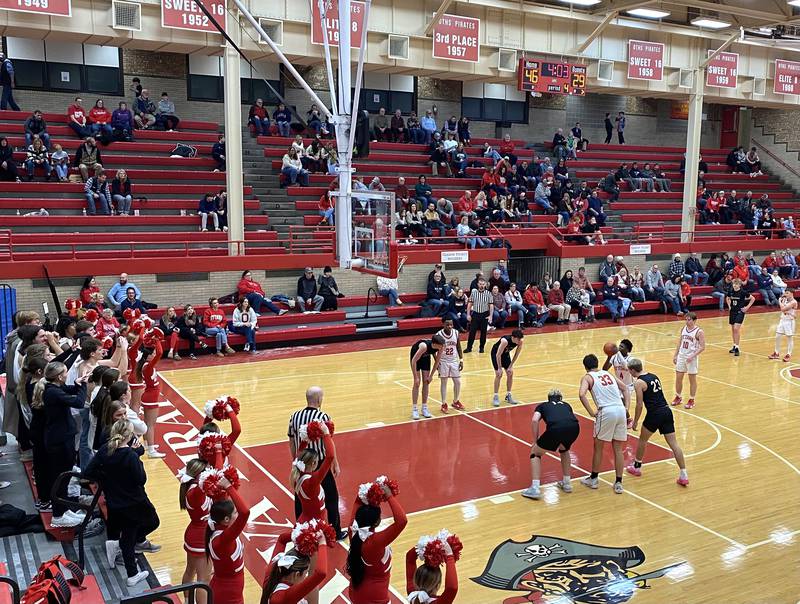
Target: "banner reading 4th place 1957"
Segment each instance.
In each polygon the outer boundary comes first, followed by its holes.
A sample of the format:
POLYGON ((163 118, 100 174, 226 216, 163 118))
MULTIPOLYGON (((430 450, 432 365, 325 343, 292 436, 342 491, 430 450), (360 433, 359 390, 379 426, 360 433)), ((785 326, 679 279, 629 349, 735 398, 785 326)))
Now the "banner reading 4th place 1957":
POLYGON ((433 29, 433 58, 474 62, 478 63, 480 54, 480 20, 476 18, 464 17, 455 15, 443 14, 433 29))
POLYGON ((46 15, 71 17, 71 0, 0 0, 0 9, 46 15))
MULTIPOLYGON (((212 33, 219 33, 212 21, 202 10, 194 0, 161 0, 162 16, 162 27, 191 30, 212 33)), ((204 0, 204 5, 212 16, 226 30, 226 19, 225 0, 204 0)))
POLYGON ((656 81, 662 81, 663 77, 663 65, 665 45, 661 43, 633 40, 629 40, 628 45, 628 72, 627 77, 630 79, 656 81))

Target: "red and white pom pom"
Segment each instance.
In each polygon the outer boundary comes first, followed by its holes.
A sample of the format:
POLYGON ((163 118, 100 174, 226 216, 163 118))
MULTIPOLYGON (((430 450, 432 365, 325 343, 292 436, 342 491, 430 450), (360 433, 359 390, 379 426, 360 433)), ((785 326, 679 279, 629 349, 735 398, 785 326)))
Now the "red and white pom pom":
POLYGON ((236 398, 228 396, 208 401, 205 406, 205 411, 206 417, 212 418, 217 421, 230 419, 231 414, 238 415, 240 408, 240 403, 236 398))
POLYGON ((333 421, 329 420, 328 420, 324 422, 325 424, 328 428, 330 435, 333 436, 335 431, 335 426, 333 421))
POLYGON ((394 497, 399 494, 399 486, 397 482, 388 478, 383 475, 378 477, 377 477, 375 482, 382 486, 387 486, 394 497))
POLYGON ((241 406, 239 400, 234 397, 230 396, 226 396, 225 401, 227 404, 233 411, 237 416, 240 411, 241 406))
POLYGON ((437 535, 433 536, 426 535, 421 537, 415 547, 418 559, 427 565, 433 567, 438 567, 445 563, 447 557, 447 553, 445 545, 449 545, 455 561, 459 561, 463 545, 459 538, 455 535, 450 534, 446 529, 442 529, 437 535))
POLYGON ((223 475, 231 484, 234 489, 238 489, 240 485, 240 480, 238 470, 233 466, 227 463, 227 458, 226 460, 226 464, 223 470, 223 475))
POLYGON ((208 497, 215 501, 227 498, 226 490, 221 486, 220 481, 224 476, 223 471, 209 467, 198 476, 198 485, 203 493, 208 497))
POLYGON ((298 430, 298 434, 301 440, 302 441, 311 443, 316 442, 323 437, 323 435, 330 432, 328 427, 324 422, 316 421, 311 421, 311 422, 301 425, 298 430))
POLYGON ((114 338, 111 336, 105 336, 102 341, 102 347, 106 350, 110 350, 114 345, 114 338))
POLYGON ((80 299, 76 299, 68 298, 65 303, 65 308, 68 312, 69 316, 73 317, 76 316, 78 309, 82 308, 82 303, 80 299))
POLYGON ((460 539, 455 535, 449 535, 446 539, 452 550, 454 559, 456 562, 460 559, 463 548, 463 544, 460 539))
POLYGON ((323 536, 330 548, 336 541, 336 535, 334 529, 329 523, 319 520, 313 519, 306 523, 300 523, 296 525, 292 531, 291 538, 295 548, 300 553, 307 556, 313 555, 318 549, 323 536))
POLYGON ((155 345, 165 337, 163 331, 157 327, 148 329, 143 336, 143 344, 148 347, 155 347, 155 345))
POLYGON ((152 327, 153 327, 154 323, 153 319, 147 315, 143 315, 138 319, 141 320, 143 324, 145 329, 149 331, 152 327))
POLYGON ((385 494, 381 485, 375 482, 370 482, 359 485, 358 496, 363 504, 378 507, 386 500, 385 494))
POLYGON ((92 309, 90 309, 84 314, 84 319, 92 323, 94 323, 98 320, 99 316, 96 310, 92 309))
POLYGON ((198 438, 198 456, 207 462, 213 463, 216 455, 217 444, 221 444, 223 456, 227 457, 231 451, 232 445, 230 439, 222 433, 208 432, 198 438))
POLYGON ((123 313, 123 318, 129 323, 138 319, 141 315, 141 310, 128 308, 123 313))

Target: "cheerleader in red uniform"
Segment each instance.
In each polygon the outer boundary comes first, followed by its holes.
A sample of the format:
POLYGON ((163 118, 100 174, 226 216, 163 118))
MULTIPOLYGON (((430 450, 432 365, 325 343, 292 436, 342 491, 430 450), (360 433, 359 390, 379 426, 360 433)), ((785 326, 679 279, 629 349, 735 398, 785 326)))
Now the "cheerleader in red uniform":
MULTIPOLYGON (((386 604, 390 601, 389 589, 392 552, 390 545, 400 534, 407 525, 407 516, 388 485, 382 483, 383 500, 387 502, 392 511, 394 523, 382 531, 375 531, 381 521, 381 507, 367 503, 361 495, 356 500, 350 532, 350 548, 347 559, 346 569, 350 577, 349 598, 353 604, 386 604)), ((361 485, 360 494, 365 485, 361 485)))
POLYGON ((260 604, 311 604, 319 599, 311 594, 318 594, 318 589, 328 572, 326 541, 324 537, 320 538, 319 547, 313 555, 304 554, 293 548, 288 551, 284 552, 285 546, 291 539, 292 531, 286 531, 279 536, 274 551, 278 552, 273 558, 267 570, 260 604))
POLYGON ((426 604, 434 602, 438 604, 453 604, 458 591, 458 579, 455 565, 457 557, 447 535, 443 534, 433 539, 426 537, 421 538, 417 545, 411 548, 406 555, 406 575, 408 599, 410 604, 426 604), (443 559, 446 567, 445 588, 441 595, 436 595, 442 583, 442 572, 440 567, 443 559), (417 558, 422 560, 423 564, 417 567, 417 558))
POLYGON ((135 333, 131 330, 128 337, 129 343, 127 354, 128 356, 128 378, 131 394, 130 406, 132 410, 138 413, 141 406, 141 401, 145 386, 142 380, 135 377, 135 374, 139 358, 139 353, 142 343, 142 337, 141 333, 135 333))
POLYGON ((250 511, 235 488, 231 486, 230 482, 223 478, 219 483, 226 491, 230 498, 213 503, 210 510, 208 526, 206 530, 206 556, 211 559, 213 567, 213 575, 209 584, 213 595, 213 601, 226 604, 244 604, 244 547, 240 537, 249 517, 250 511))
MULTIPOLYGON (((220 410, 220 419, 228 419, 230 422, 231 433, 227 435, 232 448, 235 443, 241 434, 241 424, 238 417, 239 407, 239 402, 231 397, 225 397, 208 402, 205 409, 206 416, 203 424, 199 430, 199 436, 210 433, 219 434, 221 431, 214 417, 215 410, 220 410)), ((226 458, 225 452, 221 452, 216 457, 213 463, 216 468, 220 469, 224 466, 226 458)))
POLYGON ((145 344, 152 344, 152 348, 141 347, 141 355, 134 371, 134 377, 137 382, 143 382, 145 386, 141 399, 141 404, 144 410, 144 419, 147 426, 147 431, 145 437, 147 444, 147 456, 151 458, 162 458, 166 455, 158 452, 155 447, 154 428, 158 415, 158 407, 161 391, 161 386, 156 369, 156 365, 163 355, 163 349, 160 337, 152 337, 145 344))
MULTIPOLYGON (((205 533, 212 504, 212 500, 204 494, 198 484, 197 478, 207 467, 209 463, 199 458, 189 460, 185 470, 180 475, 181 483, 179 501, 181 509, 189 512, 190 522, 184 533, 184 547, 187 557, 186 566, 182 579, 183 584, 195 581, 208 583, 211 576, 212 565, 205 552, 205 533)), ((197 604, 206 604, 206 593, 199 590, 196 595, 197 604)))
POLYGON ((327 454, 323 462, 319 465, 319 456, 315 451, 307 447, 298 453, 298 458, 293 461, 290 479, 291 488, 300 500, 302 512, 298 519, 300 523, 307 522, 312 519, 321 520, 326 520, 327 516, 325 505, 325 493, 321 485, 322 480, 327 474, 336 458, 335 447, 328 427, 323 423, 319 423, 323 432, 322 438, 327 454))

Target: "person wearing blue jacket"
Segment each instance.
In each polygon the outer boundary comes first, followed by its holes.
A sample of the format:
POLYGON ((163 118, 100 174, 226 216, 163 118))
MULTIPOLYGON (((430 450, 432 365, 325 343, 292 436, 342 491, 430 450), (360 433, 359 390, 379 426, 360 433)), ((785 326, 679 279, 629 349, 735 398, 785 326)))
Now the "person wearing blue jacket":
POLYGON ((775 294, 773 290, 773 280, 766 267, 761 267, 760 272, 756 279, 756 285, 763 298, 764 303, 768 306, 778 306, 778 302, 775 294))
POLYGON ((211 217, 214 224, 214 230, 219 232, 219 217, 217 213, 217 206, 214 194, 212 193, 207 193, 199 200, 198 207, 198 214, 201 219, 201 232, 208 232, 207 224, 208 218, 211 217))

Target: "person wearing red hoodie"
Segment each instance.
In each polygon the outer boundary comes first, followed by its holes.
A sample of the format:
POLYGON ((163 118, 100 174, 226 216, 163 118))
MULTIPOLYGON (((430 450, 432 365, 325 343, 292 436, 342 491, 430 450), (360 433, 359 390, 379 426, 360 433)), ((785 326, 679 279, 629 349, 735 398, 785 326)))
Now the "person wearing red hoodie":
POLYGON ((261 285, 252 279, 252 274, 250 270, 245 270, 242 275, 237 287, 239 298, 246 298, 255 312, 259 314, 263 305, 276 315, 280 316, 288 312, 286 309, 281 309, 265 298, 265 293, 261 285))
POLYGON ((511 139, 510 134, 505 134, 499 146, 500 154, 503 158, 507 159, 510 164, 512 165, 516 164, 517 160, 517 156, 514 154, 515 148, 514 142, 511 139))
POLYGON ((459 220, 461 216, 467 215, 471 219, 475 214, 475 203, 472 197, 472 192, 467 189, 461 197, 460 197, 455 206, 455 211, 457 212, 459 220))
POLYGON ((203 312, 203 324, 207 335, 216 338, 216 356, 220 357, 224 356, 224 353, 233 354, 236 352, 228 345, 227 330, 227 321, 225 317, 225 312, 221 309, 217 298, 209 298, 209 307, 203 312))
POLYGON ((92 135, 101 137, 103 141, 110 142, 113 130, 110 124, 111 118, 111 113, 105 107, 102 99, 97 99, 95 106, 89 111, 89 122, 92 135))
POLYGON ((529 311, 529 315, 532 319, 531 327, 542 327, 549 316, 550 310, 544 301, 543 296, 536 283, 529 283, 526 287, 523 296, 523 301, 525 308, 529 311))
POLYGON ((270 134, 270 121, 267 109, 264 106, 262 98, 258 98, 250 108, 247 122, 253 126, 256 136, 266 136, 270 134))
POLYGON ((89 125, 86 112, 82 106, 82 97, 76 97, 73 103, 68 107, 67 114, 69 127, 73 130, 80 139, 84 139, 92 134, 92 131, 89 125))

